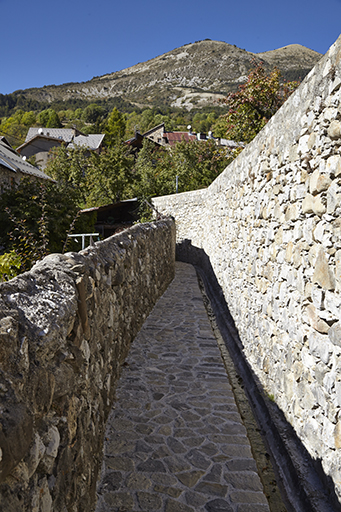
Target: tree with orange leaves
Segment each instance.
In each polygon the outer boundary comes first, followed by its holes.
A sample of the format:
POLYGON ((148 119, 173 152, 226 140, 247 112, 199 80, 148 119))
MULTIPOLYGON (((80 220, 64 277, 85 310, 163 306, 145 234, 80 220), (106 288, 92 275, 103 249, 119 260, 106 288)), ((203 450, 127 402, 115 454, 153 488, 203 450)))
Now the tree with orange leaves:
POLYGON ((299 82, 285 82, 282 78, 281 72, 276 68, 268 75, 262 63, 260 63, 251 71, 245 84, 239 86, 239 90, 235 93, 231 93, 222 101, 228 105, 229 109, 228 113, 221 117, 219 131, 225 131, 223 136, 229 139, 245 143, 249 143, 265 125, 286 100, 299 84, 299 82))

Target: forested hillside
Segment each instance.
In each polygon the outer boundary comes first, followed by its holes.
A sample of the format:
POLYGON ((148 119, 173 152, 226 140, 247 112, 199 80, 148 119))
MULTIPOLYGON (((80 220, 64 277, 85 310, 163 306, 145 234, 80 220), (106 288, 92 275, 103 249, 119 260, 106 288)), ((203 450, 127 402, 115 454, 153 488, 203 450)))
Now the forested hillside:
POLYGON ((51 108, 40 110, 33 110, 15 109, 11 116, 0 118, 0 135, 4 135, 15 148, 21 145, 25 140, 29 127, 36 126, 55 128, 61 127, 66 128, 74 127, 86 134, 95 133, 105 133, 110 132, 110 125, 113 121, 112 116, 124 120, 124 130, 119 133, 123 139, 127 139, 134 135, 136 129, 142 133, 164 121, 167 131, 186 131, 189 124, 195 132, 207 132, 213 128, 220 116, 227 111, 227 107, 223 104, 203 109, 197 109, 189 111, 181 109, 151 108, 144 109, 136 108, 131 111, 120 111, 115 107, 110 111, 108 104, 96 103, 90 103, 83 107, 58 109, 51 108))

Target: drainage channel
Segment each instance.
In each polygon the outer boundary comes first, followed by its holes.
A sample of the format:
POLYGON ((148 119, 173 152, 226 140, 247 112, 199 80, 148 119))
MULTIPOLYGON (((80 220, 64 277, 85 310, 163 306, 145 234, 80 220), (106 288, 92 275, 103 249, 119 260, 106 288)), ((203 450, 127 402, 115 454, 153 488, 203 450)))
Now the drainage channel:
POLYGON ((233 362, 217 324, 216 318, 210 301, 206 292, 202 277, 198 275, 199 286, 201 290, 205 307, 224 362, 225 367, 233 390, 237 406, 247 431, 250 442, 253 455, 257 464, 258 472, 264 488, 264 492, 267 498, 271 512, 291 512, 291 507, 290 509, 284 504, 270 458, 270 456, 264 444, 259 428, 244 390, 243 380, 237 373, 233 362))
POLYGON ((271 512, 340 512, 340 505, 327 489, 323 479, 296 437, 292 428, 278 409, 264 393, 252 372, 242 353, 241 343, 226 304, 222 297, 221 291, 216 289, 202 269, 195 265, 204 302, 233 390, 237 405, 245 425, 261 479, 271 512))

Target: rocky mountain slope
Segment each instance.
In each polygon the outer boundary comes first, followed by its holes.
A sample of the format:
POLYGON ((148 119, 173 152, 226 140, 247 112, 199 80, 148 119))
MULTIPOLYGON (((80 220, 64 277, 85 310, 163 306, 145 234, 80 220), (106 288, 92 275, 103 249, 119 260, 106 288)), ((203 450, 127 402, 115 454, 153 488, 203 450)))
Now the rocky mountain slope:
POLYGON ((95 78, 87 82, 65 84, 58 86, 48 86, 20 91, 25 96, 39 101, 48 102, 75 99, 83 99, 89 101, 103 100, 119 97, 140 107, 153 106, 163 106, 192 108, 212 104, 244 82, 254 62, 263 61, 268 71, 277 65, 286 80, 303 78, 323 55, 300 45, 291 45, 276 50, 255 54, 224 42, 205 40, 185 45, 150 60, 116 72, 95 78))

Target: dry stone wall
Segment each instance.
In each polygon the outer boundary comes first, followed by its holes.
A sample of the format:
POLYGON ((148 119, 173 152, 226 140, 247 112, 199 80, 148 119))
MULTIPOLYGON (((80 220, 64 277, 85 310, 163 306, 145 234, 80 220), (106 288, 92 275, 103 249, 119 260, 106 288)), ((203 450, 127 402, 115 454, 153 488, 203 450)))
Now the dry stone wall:
POLYGON ((114 398, 115 386, 131 342, 156 302, 173 278, 175 261, 175 231, 174 222, 167 220, 150 224, 138 225, 78 253, 54 254, 37 263, 31 271, 0 286, 0 510, 8 512, 87 512, 93 510, 97 477, 100 467, 105 423, 114 398))
POLYGON ((208 189, 155 199, 154 203, 159 212, 173 215, 176 221, 178 243, 186 241, 208 256, 240 334, 246 358, 268 392, 281 408, 312 457, 321 460, 325 473, 331 476, 341 502, 341 216, 341 38, 339 38, 295 92, 254 140, 208 189))

